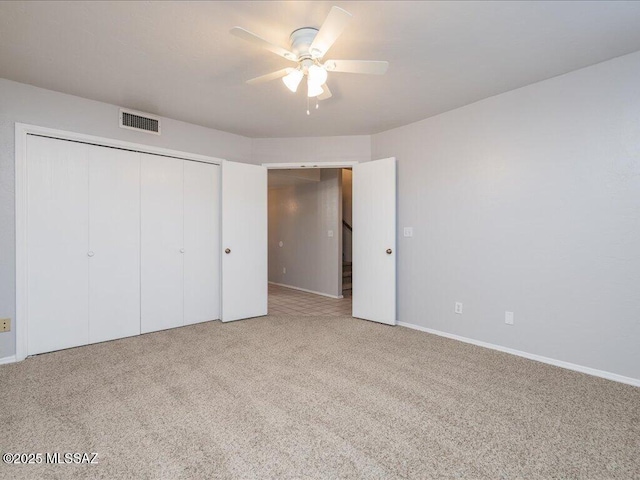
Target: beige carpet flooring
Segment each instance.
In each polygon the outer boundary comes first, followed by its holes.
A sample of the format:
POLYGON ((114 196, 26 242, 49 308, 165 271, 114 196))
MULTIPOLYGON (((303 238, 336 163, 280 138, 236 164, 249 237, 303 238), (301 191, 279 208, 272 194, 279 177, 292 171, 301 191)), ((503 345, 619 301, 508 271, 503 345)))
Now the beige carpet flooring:
POLYGON ((343 317, 268 317, 225 324, 213 322, 33 357, 17 364, 0 366, 0 451, 5 452, 99 452, 98 465, 0 465, 1 479, 74 478, 130 479, 301 478, 640 479, 640 389, 415 331, 343 317))

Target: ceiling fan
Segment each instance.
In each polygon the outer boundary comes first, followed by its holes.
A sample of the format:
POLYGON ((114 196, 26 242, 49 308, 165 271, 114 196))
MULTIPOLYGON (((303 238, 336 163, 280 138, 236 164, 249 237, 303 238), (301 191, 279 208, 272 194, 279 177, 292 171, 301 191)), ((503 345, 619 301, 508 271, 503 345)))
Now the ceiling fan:
POLYGON ((273 44, 255 34, 240 27, 235 27, 231 29, 230 33, 293 62, 297 63, 297 67, 289 67, 248 80, 247 84, 256 84, 282 78, 284 83, 289 90, 296 92, 304 77, 307 77, 307 97, 315 97, 319 100, 329 99, 332 95, 326 83, 329 72, 368 74, 383 75, 389 66, 387 61, 347 60, 329 60, 322 62, 324 56, 341 34, 352 17, 350 13, 334 5, 320 29, 305 27, 294 30, 290 36, 290 50, 273 44))

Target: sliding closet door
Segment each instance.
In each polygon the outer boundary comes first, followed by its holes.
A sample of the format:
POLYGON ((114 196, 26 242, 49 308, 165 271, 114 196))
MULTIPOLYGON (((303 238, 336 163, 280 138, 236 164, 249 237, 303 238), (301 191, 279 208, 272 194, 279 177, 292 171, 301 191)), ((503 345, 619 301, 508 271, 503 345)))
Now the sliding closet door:
POLYGON ((29 317, 28 322, 28 342, 27 351, 29 355, 88 344, 88 180, 87 145, 83 144, 29 135, 27 141, 27 177, 28 279, 27 296, 29 317))
POLYGON ((140 153, 89 145, 89 342, 93 343, 140 334, 140 153))
POLYGON ((184 324, 191 324, 220 318, 220 167, 216 165, 190 161, 184 161, 184 324))
POLYGON ((183 325, 183 291, 184 287, 183 274, 184 247, 183 228, 183 160, 141 153, 141 332, 144 333, 171 328, 183 325))

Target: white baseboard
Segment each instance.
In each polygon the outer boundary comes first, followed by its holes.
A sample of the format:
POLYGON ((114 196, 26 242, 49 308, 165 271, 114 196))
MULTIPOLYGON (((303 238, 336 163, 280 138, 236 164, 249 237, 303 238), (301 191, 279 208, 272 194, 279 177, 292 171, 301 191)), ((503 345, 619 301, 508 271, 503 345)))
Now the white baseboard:
POLYGON ((595 376, 622 383, 640 387, 640 379, 628 377, 613 373, 571 363, 521 351, 514 349, 481 341, 449 333, 436 330, 405 322, 398 322, 398 325, 447 338, 502 352, 507 353, 543 363, 595 376))
POLYGON ((11 356, 0 358, 0 365, 5 364, 15 363, 16 361, 16 357, 17 356, 13 355, 11 356))
POLYGON ((270 281, 267 283, 279 286, 305 292, 336 299, 342 299, 343 297, 342 295, 338 296, 327 294, 328 293, 319 292, 298 287, 280 283, 272 282, 270 281))

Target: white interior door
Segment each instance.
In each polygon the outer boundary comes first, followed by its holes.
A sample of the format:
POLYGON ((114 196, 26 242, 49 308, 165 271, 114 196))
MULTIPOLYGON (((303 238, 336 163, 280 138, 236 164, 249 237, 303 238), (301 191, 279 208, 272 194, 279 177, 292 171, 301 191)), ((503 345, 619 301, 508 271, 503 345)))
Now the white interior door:
POLYGON ((185 160, 146 154, 141 154, 141 332, 144 333, 181 326, 184 322, 184 287, 183 254, 184 250, 183 225, 183 167, 185 160))
POLYGON ((140 334, 140 153, 96 146, 88 146, 89 168, 89 343, 95 343, 140 334))
POLYGON ((220 166, 211 164, 189 161, 184 161, 184 325, 219 319, 220 313, 220 166))
POLYGON ((222 166, 222 315, 222 321, 229 321, 266 315, 268 310, 268 277, 267 266, 268 262, 267 239, 267 172, 266 167, 225 161, 222 166))
POLYGON ((352 278, 353 316, 355 317, 392 325, 396 324, 396 163, 395 158, 379 160, 357 164, 353 168, 353 226, 352 278))
POLYGON ((27 209, 28 250, 27 291, 29 318, 27 332, 27 353, 30 355, 88 344, 88 178, 87 145, 83 144, 29 135, 27 141, 27 180, 28 184, 27 209))

